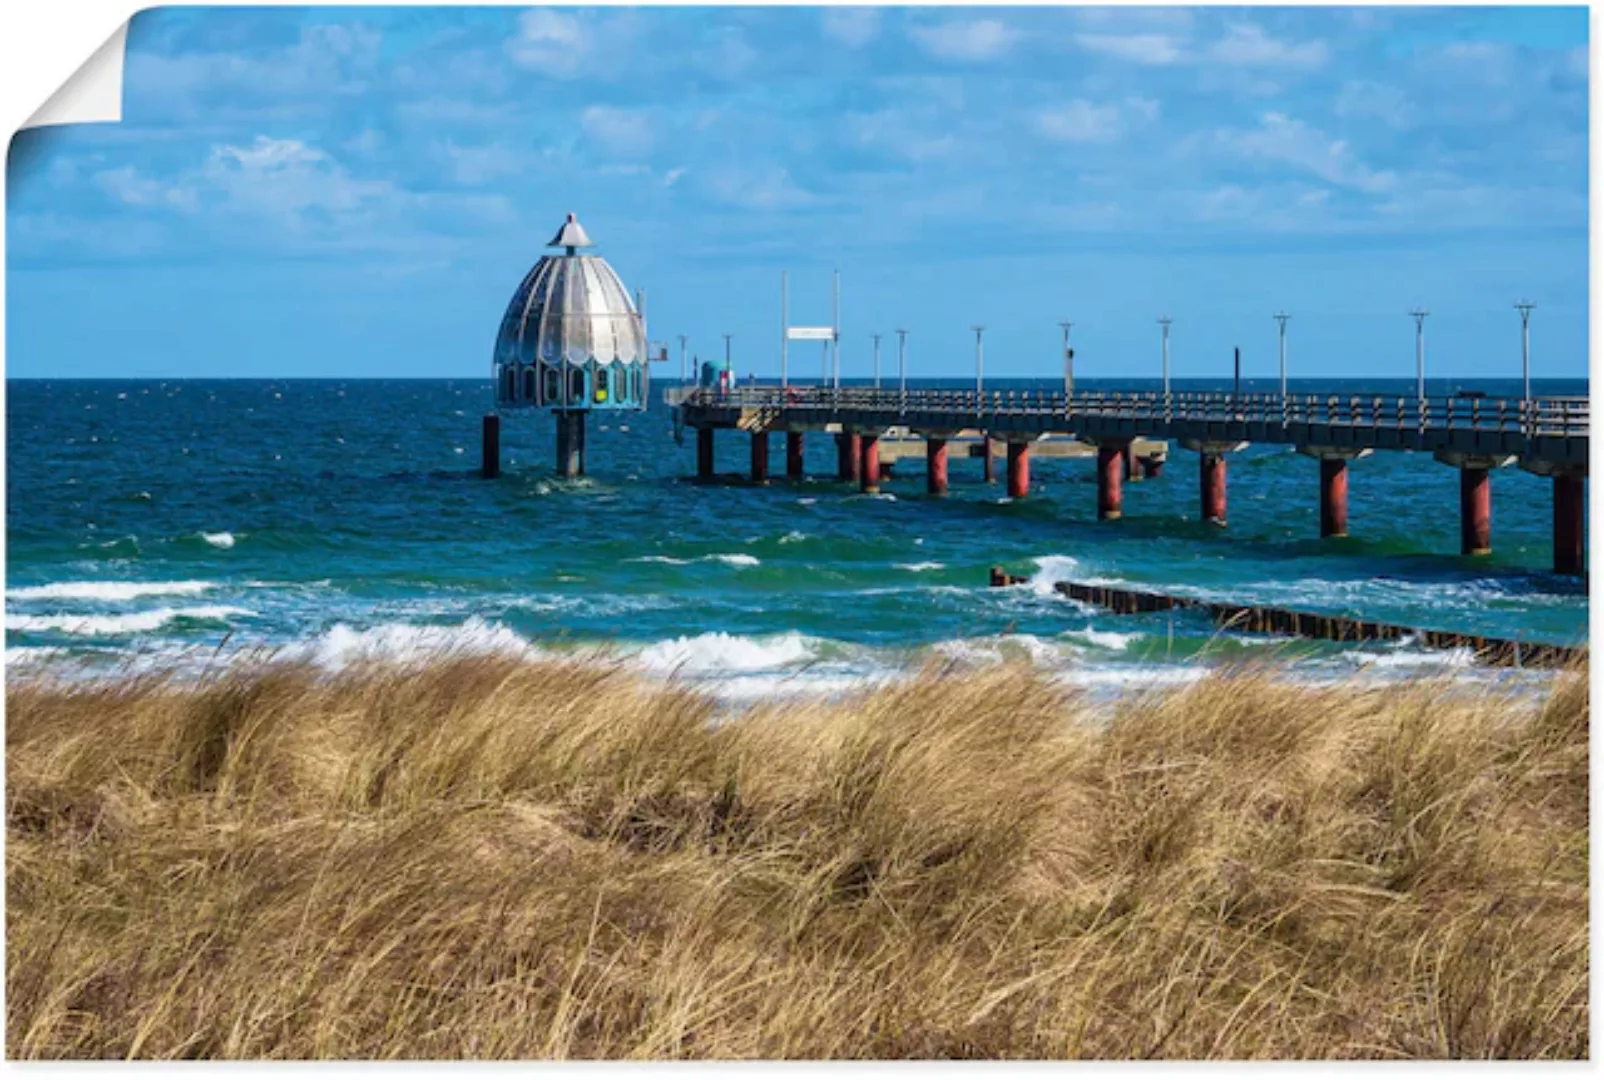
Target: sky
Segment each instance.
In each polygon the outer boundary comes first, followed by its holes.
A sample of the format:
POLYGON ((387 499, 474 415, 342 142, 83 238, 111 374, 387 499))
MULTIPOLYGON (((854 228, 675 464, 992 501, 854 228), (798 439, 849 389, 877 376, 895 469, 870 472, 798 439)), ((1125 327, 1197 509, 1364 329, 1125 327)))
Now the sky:
MULTIPOLYGON (((1228 376, 1236 346, 1249 376, 1276 372, 1276 310, 1289 312, 1288 361, 1293 376, 1413 376, 1415 306, 1427 308, 1428 374, 1456 379, 1520 374, 1519 299, 1531 299, 1534 376, 1585 376, 1588 332, 1588 65, 1586 8, 162 8, 136 15, 128 35, 123 122, 35 129, 14 138, 7 162, 8 376, 488 377, 494 335, 512 291, 572 211, 629 287, 646 289, 650 337, 694 354, 720 355, 728 332, 738 372, 779 372, 781 269, 789 269, 792 323, 828 323, 832 269, 842 273, 842 375, 867 376, 876 331, 891 370, 895 328, 907 329, 910 376, 958 376, 974 371, 974 324, 984 324, 987 374, 1049 377, 1061 370, 1059 321, 1071 319, 1079 377, 1157 377, 1160 315, 1170 316, 1175 377, 1228 376)), ((793 374, 817 375, 817 347, 792 345, 793 374)))

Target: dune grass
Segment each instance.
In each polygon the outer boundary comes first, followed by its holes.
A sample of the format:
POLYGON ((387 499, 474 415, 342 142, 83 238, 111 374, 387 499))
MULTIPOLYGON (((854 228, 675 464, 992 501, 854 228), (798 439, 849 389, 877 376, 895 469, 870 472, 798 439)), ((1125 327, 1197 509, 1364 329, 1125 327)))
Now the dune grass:
POLYGON ((596 664, 444 657, 416 668, 364 668, 333 677, 299 665, 230 670, 199 685, 154 676, 101 685, 14 679, 7 689, 7 1054, 12 1057, 633 1057, 1167 1057, 1584 1057, 1587 1053, 1587 672, 1561 674, 1545 699, 1440 682, 1312 688, 1248 669, 1098 707, 1017 667, 960 675, 936 671, 848 700, 752 706, 727 719, 697 693, 596 664))

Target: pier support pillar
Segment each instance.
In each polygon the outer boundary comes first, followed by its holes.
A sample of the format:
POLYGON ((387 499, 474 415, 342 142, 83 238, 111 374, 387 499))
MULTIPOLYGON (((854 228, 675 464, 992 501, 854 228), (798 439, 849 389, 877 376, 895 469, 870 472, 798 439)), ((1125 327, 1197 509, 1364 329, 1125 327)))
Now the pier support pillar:
POLYGON ((1007 443, 1007 468, 1006 473, 1008 498, 1021 499, 1027 497, 1029 490, 1029 442, 1010 439, 1007 443))
POLYGON ((1491 505, 1490 472, 1486 467, 1462 467, 1460 473, 1461 553, 1467 557, 1491 554, 1491 505))
POLYGON ((1199 476, 1200 514, 1202 520, 1224 526, 1227 522, 1227 473, 1225 455, 1246 448, 1249 443, 1242 441, 1226 441, 1183 439, 1180 445, 1199 454, 1199 476))
POLYGON ((859 472, 860 490, 866 494, 879 493, 880 472, 879 457, 879 436, 875 434, 853 436, 861 445, 861 464, 859 472))
POLYGON ((1127 444, 1122 454, 1122 463, 1125 481, 1141 481, 1145 474, 1143 460, 1136 455, 1133 444, 1127 444))
POLYGON ((697 428, 697 478, 705 481, 712 479, 714 472, 714 429, 709 427, 697 428))
POLYGON ((985 483, 991 483, 995 482, 994 444, 990 434, 986 433, 982 438, 983 461, 983 478, 985 483))
POLYGON ((1554 573, 1581 576, 1584 572, 1585 531, 1586 515, 1584 489, 1585 477, 1578 472, 1557 472, 1553 477, 1554 500, 1553 521, 1554 573))
POLYGON ((1348 464, 1351 460, 1368 456, 1371 452, 1369 448, 1342 447, 1320 445, 1298 445, 1297 453, 1317 458, 1320 464, 1320 534, 1322 538, 1348 536, 1348 464))
POLYGON ((1166 459, 1164 455, 1159 453, 1152 453, 1141 459, 1145 476, 1149 478, 1157 478, 1161 476, 1166 459))
POLYGON ((765 431, 753 431, 751 438, 751 478, 754 483, 767 483, 769 476, 769 433, 765 431))
POLYGON ((1467 556, 1491 554, 1491 504, 1490 471, 1514 463, 1515 456, 1440 450, 1434 453, 1435 460, 1460 470, 1460 510, 1461 554, 1467 556))
POLYGON ((557 459, 556 470, 558 475, 565 478, 572 478, 585 475, 585 449, 586 417, 583 411, 559 412, 554 413, 556 424, 557 459))
POLYGON ((927 436, 926 441, 927 469, 927 491, 930 495, 943 496, 948 493, 948 450, 947 439, 927 436))
POLYGON ((861 454, 861 437, 855 433, 841 432, 836 435, 838 454, 838 480, 849 481, 858 480, 861 454))
POLYGON ((1204 451, 1200 453, 1200 499, 1202 520, 1224 526, 1227 521, 1227 481, 1226 460, 1223 454, 1204 451))
POLYGON ((787 431, 786 440, 786 474, 788 478, 795 480, 804 478, 804 432, 797 430, 787 431))
POLYGON ((500 474, 500 416, 495 413, 488 413, 483 417, 482 438, 482 452, 481 475, 483 479, 496 479, 500 474))
POLYGON ((1099 520, 1118 520, 1122 515, 1123 447, 1118 444, 1099 444, 1097 449, 1098 513, 1099 520))
POLYGON ((1342 458, 1327 457, 1320 459, 1320 533, 1322 537, 1347 537, 1348 501, 1348 461, 1342 458))

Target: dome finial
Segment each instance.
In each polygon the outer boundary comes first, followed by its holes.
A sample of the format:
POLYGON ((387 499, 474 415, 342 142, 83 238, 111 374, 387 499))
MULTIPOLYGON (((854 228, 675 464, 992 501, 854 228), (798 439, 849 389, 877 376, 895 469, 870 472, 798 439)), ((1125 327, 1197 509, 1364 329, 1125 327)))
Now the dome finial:
POLYGON ((594 246, 573 212, 569 212, 565 222, 548 246, 566 248, 566 255, 574 255, 576 248, 594 246))

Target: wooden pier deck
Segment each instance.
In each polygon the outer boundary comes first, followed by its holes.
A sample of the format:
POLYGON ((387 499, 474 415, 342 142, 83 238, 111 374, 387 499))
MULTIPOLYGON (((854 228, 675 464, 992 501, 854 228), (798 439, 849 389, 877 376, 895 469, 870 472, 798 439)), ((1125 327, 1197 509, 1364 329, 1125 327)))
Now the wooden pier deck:
MULTIPOLYGON (((1161 473, 1171 440, 1198 454, 1201 517, 1222 525, 1227 521, 1227 457, 1254 442, 1289 445, 1318 461, 1322 536, 1346 536, 1349 463, 1380 450, 1425 454, 1460 471, 1461 555, 1491 552, 1491 472, 1512 465, 1554 480, 1554 569, 1559 573, 1582 574, 1585 557, 1585 479, 1588 473, 1590 403, 1587 397, 1490 398, 1468 395, 1423 397, 1388 395, 1355 396, 1205 393, 918 390, 751 385, 726 389, 690 387, 666 391, 678 425, 696 430, 699 477, 712 476, 714 432, 724 429, 751 435, 753 480, 768 479, 769 433, 786 432, 786 475, 801 476, 803 439, 808 432, 833 434, 838 446, 838 479, 858 481, 865 491, 879 490, 882 442, 906 432, 924 440, 928 492, 938 495, 947 492, 948 442, 970 434, 1005 447, 1009 496, 1028 496, 1030 455, 1037 442, 1073 439, 1096 449, 1099 518, 1120 518, 1123 480, 1161 473)), ((993 453, 982 449, 986 480, 993 479, 993 453)))

